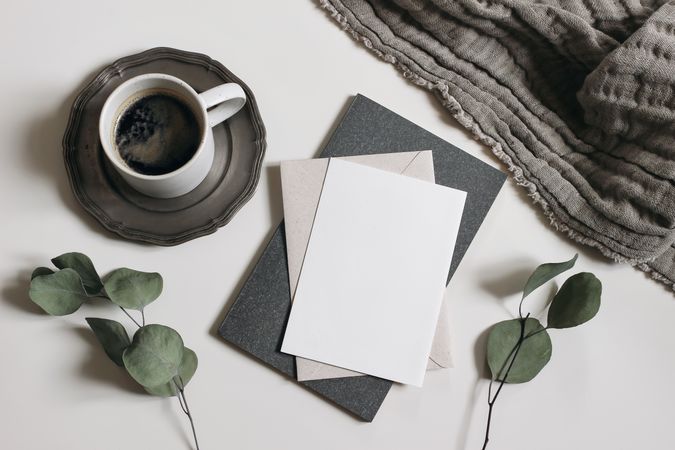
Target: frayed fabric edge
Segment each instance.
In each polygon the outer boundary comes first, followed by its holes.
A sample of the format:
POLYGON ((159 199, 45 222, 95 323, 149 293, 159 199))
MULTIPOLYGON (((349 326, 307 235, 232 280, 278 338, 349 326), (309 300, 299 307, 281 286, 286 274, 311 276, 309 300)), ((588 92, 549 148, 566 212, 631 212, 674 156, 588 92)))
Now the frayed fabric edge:
POLYGON ((377 49, 369 38, 361 34, 350 25, 348 19, 341 14, 329 0, 319 0, 320 5, 340 26, 346 32, 380 58, 396 67, 407 80, 432 92, 437 97, 458 123, 471 132, 477 140, 490 148, 492 152, 500 161, 506 165, 516 184, 524 188, 534 204, 539 205, 550 224, 554 229, 565 234, 574 241, 596 249, 606 257, 618 263, 625 263, 644 271, 647 275, 675 290, 675 281, 665 276, 649 265, 653 258, 648 261, 628 258, 614 251, 597 240, 588 237, 573 229, 565 223, 561 222, 551 209, 549 203, 541 196, 536 185, 525 177, 522 169, 514 163, 511 157, 503 151, 501 144, 485 134, 470 114, 465 111, 456 99, 449 94, 449 89, 447 85, 430 81, 415 73, 394 56, 377 49))

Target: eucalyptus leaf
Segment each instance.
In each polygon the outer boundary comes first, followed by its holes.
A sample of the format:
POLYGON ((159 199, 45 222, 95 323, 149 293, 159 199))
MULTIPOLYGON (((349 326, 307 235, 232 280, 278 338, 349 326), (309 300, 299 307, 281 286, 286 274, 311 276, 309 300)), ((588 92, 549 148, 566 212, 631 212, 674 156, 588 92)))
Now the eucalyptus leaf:
POLYGON ((123 352, 131 343, 125 328, 117 321, 99 318, 86 318, 87 322, 94 333, 97 339, 110 359, 116 364, 123 367, 124 363, 122 359, 123 352))
POLYGON ((577 326, 586 322, 593 318, 597 313, 600 307, 601 301, 602 283, 591 273, 584 272, 573 275, 566 280, 554 298, 548 312, 548 328, 568 328, 577 326))
POLYGON ((122 307, 131 309, 140 310, 159 297, 162 291, 163 283, 162 276, 158 273, 150 273, 138 271, 127 268, 121 268, 112 272, 105 281, 104 285, 105 291, 112 302, 122 307))
POLYGON ((184 347, 181 362, 178 371, 178 375, 168 382, 158 386, 150 387, 146 386, 144 387, 147 392, 153 395, 164 397, 176 396, 178 390, 177 389, 176 382, 184 388, 192 378, 197 369, 198 361, 196 353, 187 347, 184 347))
POLYGON ((33 302, 40 306, 43 310, 52 315, 57 315, 57 316, 70 314, 78 310, 88 297, 79 274, 72 269, 67 268, 51 274, 38 275, 30 281, 29 296, 33 302))
POLYGON ((538 266, 529 278, 524 286, 522 299, 526 297, 535 290, 558 275, 572 268, 578 258, 578 254, 575 254, 574 257, 567 261, 558 263, 548 263, 538 266))
POLYGON ((52 262, 57 268, 62 269, 69 268, 75 270, 80 276, 86 291, 91 297, 99 294, 103 287, 101 280, 90 258, 82 253, 74 252, 63 254, 52 259, 52 262))
POLYGON ((31 276, 31 280, 39 276, 52 274, 55 272, 51 269, 46 267, 38 267, 32 272, 31 276))
POLYGON ((523 383, 532 380, 550 360, 552 349, 551 341, 547 332, 539 321, 533 318, 515 319, 500 322, 494 325, 489 334, 487 344, 487 361, 492 374, 492 378, 498 381, 504 380, 508 383, 523 383), (521 337, 521 320, 525 320, 523 336, 530 336, 525 339, 516 355, 514 350, 521 337), (514 355, 516 356, 507 377, 505 374, 514 355))
POLYGON ((145 387, 160 386, 168 382, 178 375, 183 356, 183 341, 179 334, 171 328, 163 325, 152 324, 142 327, 136 331, 131 344, 123 353, 123 359, 124 365, 131 376, 140 384, 145 387))

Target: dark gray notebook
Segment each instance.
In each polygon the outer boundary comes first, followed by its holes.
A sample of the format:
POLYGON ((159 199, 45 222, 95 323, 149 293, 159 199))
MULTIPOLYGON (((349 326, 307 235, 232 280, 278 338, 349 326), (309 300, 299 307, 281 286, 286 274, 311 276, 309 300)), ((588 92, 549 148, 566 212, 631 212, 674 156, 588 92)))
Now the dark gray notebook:
MULTIPOLYGON (((505 180, 504 174, 362 95, 357 95, 319 157, 333 157, 432 149, 436 183, 468 192, 448 278, 449 281, 474 237, 505 180)), ((219 332, 224 339, 290 377, 296 379, 295 357, 279 352, 291 306, 283 222, 278 227, 220 327, 219 332)), ((392 382, 370 376, 359 376, 334 379, 308 381, 299 383, 333 402, 364 421, 372 421, 391 386, 392 382)))

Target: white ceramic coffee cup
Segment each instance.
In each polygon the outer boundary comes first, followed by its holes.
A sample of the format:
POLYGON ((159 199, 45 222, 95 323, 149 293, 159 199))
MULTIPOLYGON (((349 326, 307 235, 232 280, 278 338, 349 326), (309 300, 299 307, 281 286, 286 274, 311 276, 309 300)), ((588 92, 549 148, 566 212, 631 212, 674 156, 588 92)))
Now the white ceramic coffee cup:
POLYGON ((219 85, 199 94, 185 82, 173 76, 157 73, 140 75, 126 81, 116 88, 109 96, 103 106, 99 121, 99 131, 101 143, 106 157, 126 182, 138 191, 149 196, 160 198, 172 198, 188 193, 200 184, 210 171, 214 157, 214 143, 212 127, 224 121, 240 110, 247 100, 243 90, 238 84, 230 83, 219 85), (120 116, 125 109, 148 90, 162 90, 170 92, 192 109, 200 130, 200 139, 197 150, 189 161, 174 171, 159 175, 148 175, 136 172, 125 163, 115 145, 115 128, 120 116))

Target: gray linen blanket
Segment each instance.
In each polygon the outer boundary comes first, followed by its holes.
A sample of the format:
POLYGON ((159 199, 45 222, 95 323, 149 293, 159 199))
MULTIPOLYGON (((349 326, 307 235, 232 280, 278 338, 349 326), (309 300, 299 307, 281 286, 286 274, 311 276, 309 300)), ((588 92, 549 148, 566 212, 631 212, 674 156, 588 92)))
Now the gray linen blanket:
POLYGON ((673 287, 675 280, 675 2, 636 0, 320 0, 323 7, 355 38, 388 62, 397 66, 413 83, 434 91, 451 114, 491 149, 511 170, 515 179, 543 209, 554 227, 616 260, 633 264, 673 287))

